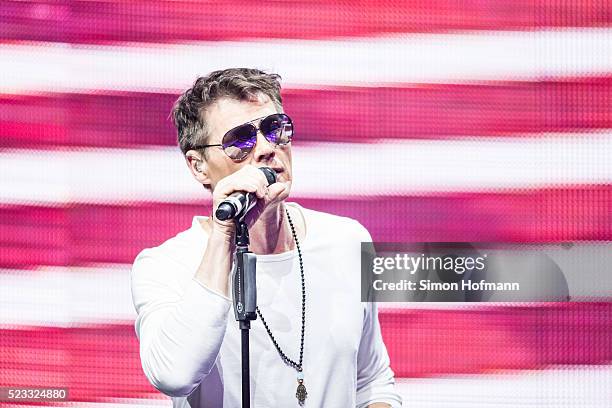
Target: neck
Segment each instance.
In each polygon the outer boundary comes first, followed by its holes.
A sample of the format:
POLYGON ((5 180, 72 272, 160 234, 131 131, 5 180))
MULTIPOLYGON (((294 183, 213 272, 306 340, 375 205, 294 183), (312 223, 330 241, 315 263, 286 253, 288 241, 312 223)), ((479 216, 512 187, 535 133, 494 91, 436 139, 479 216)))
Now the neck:
POLYGON ((293 237, 286 219, 286 206, 282 201, 279 205, 269 208, 263 213, 249 230, 250 241, 250 250, 256 254, 276 254, 288 251, 293 248, 293 237))

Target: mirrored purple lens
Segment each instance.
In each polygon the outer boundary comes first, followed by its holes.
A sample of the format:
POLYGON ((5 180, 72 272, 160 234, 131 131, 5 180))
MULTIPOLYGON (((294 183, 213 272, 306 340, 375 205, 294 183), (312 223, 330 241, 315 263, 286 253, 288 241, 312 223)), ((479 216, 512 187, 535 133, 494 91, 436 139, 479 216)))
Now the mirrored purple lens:
POLYGON ((263 119, 260 125, 260 129, 268 141, 275 144, 282 145, 290 142, 293 132, 293 126, 290 118, 284 114, 274 114, 276 115, 271 115, 263 119))
MULTIPOLYGON (((244 159, 253 149, 257 141, 257 133, 258 129, 251 123, 247 123, 230 130, 223 136, 222 144, 224 151, 231 159, 239 161, 244 159)), ((291 120, 286 114, 273 114, 262 119, 259 125, 259 129, 267 140, 271 143, 277 145, 283 145, 290 142, 293 134, 293 125, 291 120)))
POLYGON ((247 156, 256 144, 256 135, 257 129, 252 124, 246 124, 233 129, 224 136, 222 143, 225 153, 234 160, 242 160, 247 156))

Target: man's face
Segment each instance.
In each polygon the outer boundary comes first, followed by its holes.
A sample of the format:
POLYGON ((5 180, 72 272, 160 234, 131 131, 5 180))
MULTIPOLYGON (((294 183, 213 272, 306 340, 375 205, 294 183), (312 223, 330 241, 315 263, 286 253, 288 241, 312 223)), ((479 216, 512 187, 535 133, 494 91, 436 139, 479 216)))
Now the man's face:
MULTIPOLYGON (((226 155, 221 147, 214 147, 208 148, 205 163, 206 174, 213 190, 219 180, 233 173, 246 164, 250 164, 256 167, 269 167, 277 172, 277 182, 290 182, 292 178, 291 148, 290 144, 278 146, 272 144, 258 131, 256 145, 244 160, 236 162, 226 155)), ((220 144, 225 133, 231 129, 247 122, 273 114, 278 113, 273 103, 266 97, 262 97, 259 102, 248 102, 225 98, 221 99, 207 109, 206 116, 209 132, 209 138, 206 144, 220 144)), ((253 125, 258 126, 260 121, 256 121, 253 125)))

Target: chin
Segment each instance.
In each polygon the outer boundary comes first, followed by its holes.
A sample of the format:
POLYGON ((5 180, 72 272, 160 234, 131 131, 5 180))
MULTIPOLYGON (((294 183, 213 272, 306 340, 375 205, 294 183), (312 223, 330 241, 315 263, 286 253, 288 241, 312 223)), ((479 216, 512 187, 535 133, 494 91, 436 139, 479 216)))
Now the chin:
POLYGON ((285 174, 282 174, 277 177, 277 182, 282 182, 284 183, 291 182, 291 178, 286 176, 285 174))

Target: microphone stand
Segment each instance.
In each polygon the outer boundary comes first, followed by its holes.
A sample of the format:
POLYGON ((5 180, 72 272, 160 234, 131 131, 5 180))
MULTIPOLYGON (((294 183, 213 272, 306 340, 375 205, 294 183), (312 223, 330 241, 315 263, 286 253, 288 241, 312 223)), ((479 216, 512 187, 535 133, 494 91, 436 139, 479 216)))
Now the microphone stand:
POLYGON ((248 229, 243 217, 235 220, 236 227, 234 260, 232 276, 233 301, 235 317, 238 322, 241 333, 242 377, 242 408, 250 408, 249 339, 250 321, 256 319, 256 255, 248 250, 249 242, 249 238, 248 229))

